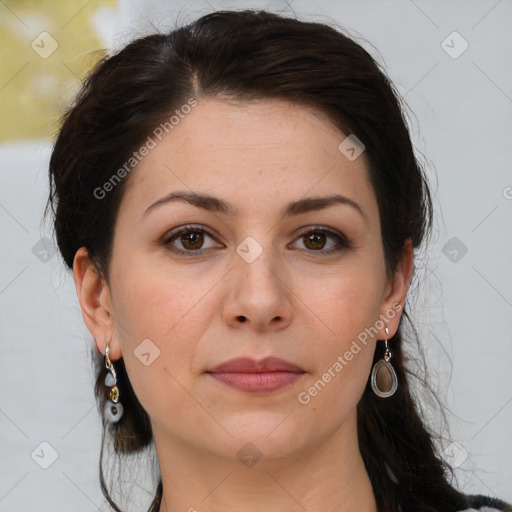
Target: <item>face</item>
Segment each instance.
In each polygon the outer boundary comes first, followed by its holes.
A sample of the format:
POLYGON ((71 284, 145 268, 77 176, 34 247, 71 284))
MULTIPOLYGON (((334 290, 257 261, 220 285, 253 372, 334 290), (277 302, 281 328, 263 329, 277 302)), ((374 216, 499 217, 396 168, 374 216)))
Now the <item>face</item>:
POLYGON ((346 136, 319 114, 289 103, 273 100, 234 104, 213 99, 203 99, 150 151, 130 177, 117 217, 108 286, 104 291, 112 317, 112 354, 124 359, 132 386, 151 419, 155 436, 234 460, 239 449, 251 441, 268 460, 312 450, 343 432, 347 442, 354 442, 356 407, 368 379, 376 340, 385 338, 384 325, 394 334, 399 318, 397 303, 404 300, 405 286, 399 277, 387 278, 376 197, 370 182, 364 153, 352 162, 337 148, 346 136), (218 366, 235 358, 249 358, 257 362, 271 356, 285 361, 266 368, 254 365, 253 372, 237 365, 215 371, 218 366))

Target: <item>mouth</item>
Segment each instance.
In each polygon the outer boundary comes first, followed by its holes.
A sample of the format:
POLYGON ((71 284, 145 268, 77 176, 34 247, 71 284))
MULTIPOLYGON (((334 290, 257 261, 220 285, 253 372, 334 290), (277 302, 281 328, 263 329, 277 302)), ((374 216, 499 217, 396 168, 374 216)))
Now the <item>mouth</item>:
POLYGON ((206 372, 214 379, 228 386, 244 392, 255 394, 265 394, 277 391, 286 388, 299 380, 306 372, 301 368, 289 362, 279 358, 273 357, 268 357, 259 361, 248 358, 239 358, 230 360, 206 372))

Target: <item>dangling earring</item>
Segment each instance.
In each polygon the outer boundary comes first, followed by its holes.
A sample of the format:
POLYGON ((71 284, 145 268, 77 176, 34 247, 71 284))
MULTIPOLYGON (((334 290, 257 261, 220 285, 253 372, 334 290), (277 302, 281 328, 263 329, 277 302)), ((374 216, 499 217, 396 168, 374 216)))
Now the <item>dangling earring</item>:
POLYGON ((105 385, 110 388, 109 395, 110 401, 105 404, 104 412, 106 417, 110 422, 115 423, 119 421, 123 414, 123 407, 119 401, 119 390, 117 386, 117 378, 115 369, 109 357, 110 347, 110 343, 106 344, 105 363, 105 367, 107 368, 108 372, 105 378, 105 385))
POLYGON ((396 391, 398 383, 397 377, 393 367, 389 362, 392 355, 389 349, 388 344, 389 329, 386 326, 385 352, 383 358, 374 364, 371 374, 371 387, 376 395, 382 398, 386 398, 392 396, 396 391))

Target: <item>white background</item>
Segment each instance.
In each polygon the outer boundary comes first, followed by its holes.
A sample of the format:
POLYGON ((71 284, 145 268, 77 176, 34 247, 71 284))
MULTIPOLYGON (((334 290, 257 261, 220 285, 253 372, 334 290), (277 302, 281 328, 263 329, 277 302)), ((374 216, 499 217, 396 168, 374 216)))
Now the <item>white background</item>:
MULTIPOLYGON (((416 294, 416 309, 413 313, 439 393, 448 406, 453 444, 446 454, 456 468, 459 483, 466 492, 481 493, 512 501, 512 269, 510 264, 512 252, 512 58, 512 1, 442 1, 377 0, 371 1, 296 1, 291 4, 299 18, 336 23, 375 46, 381 56, 365 41, 360 42, 380 60, 414 114, 411 126, 417 149, 427 156, 435 194, 437 219, 434 240, 418 261, 422 283, 416 294), (443 41, 456 30, 470 45, 457 59, 449 56, 442 47, 443 41), (467 253, 454 263, 441 250, 455 236, 467 247, 467 253)), ((0 222, 2 237, 0 249, 0 305, 1 309, 0 382, 0 511, 95 511, 102 505, 97 473, 100 427, 93 397, 93 380, 89 356, 92 340, 82 322, 72 280, 57 255, 44 264, 31 252, 34 245, 51 231, 40 224, 47 191, 46 172, 50 141, 1 144, 0 222), (58 457, 48 469, 39 468, 30 455, 42 441, 51 444, 58 457)), ((262 7, 291 13, 284 1, 250 2, 197 2, 120 0, 115 11, 99 10, 94 22, 107 47, 119 47, 129 38, 157 28, 165 30, 178 20, 181 24, 216 8, 262 7)), ((459 51, 461 41, 451 36, 446 44, 459 51)))

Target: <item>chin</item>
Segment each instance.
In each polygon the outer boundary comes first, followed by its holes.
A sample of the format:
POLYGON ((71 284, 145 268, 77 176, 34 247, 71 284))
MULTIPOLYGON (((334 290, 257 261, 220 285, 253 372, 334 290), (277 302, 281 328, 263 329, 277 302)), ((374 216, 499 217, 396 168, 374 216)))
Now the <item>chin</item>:
POLYGON ((304 441, 305 432, 292 418, 293 414, 287 417, 287 414, 266 414, 261 412, 239 416, 235 425, 223 423, 228 431, 232 434, 233 438, 225 438, 237 460, 243 463, 243 458, 262 458, 261 462, 280 459, 291 456, 295 452, 300 449, 304 441))

